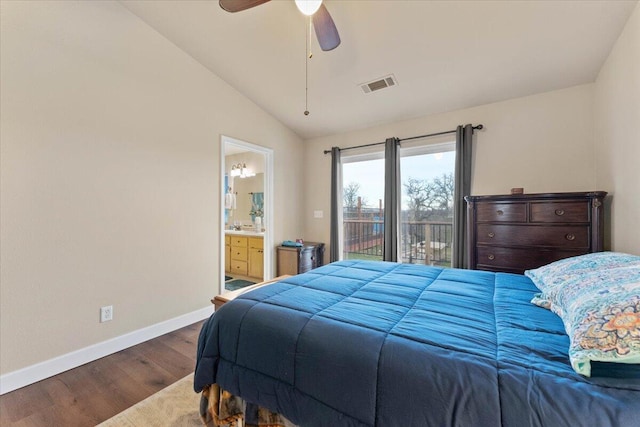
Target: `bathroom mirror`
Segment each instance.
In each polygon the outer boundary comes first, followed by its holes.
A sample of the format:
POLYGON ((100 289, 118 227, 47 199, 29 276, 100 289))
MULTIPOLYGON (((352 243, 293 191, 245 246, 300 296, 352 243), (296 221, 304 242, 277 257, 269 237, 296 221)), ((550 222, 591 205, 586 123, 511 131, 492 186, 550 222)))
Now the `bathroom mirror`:
POLYGON ((256 173, 255 176, 244 178, 245 179, 234 178, 232 190, 234 193, 236 205, 235 209, 228 210, 227 228, 232 228, 233 222, 241 222, 244 226, 256 224, 255 216, 260 217, 261 228, 263 228, 262 219, 264 216, 264 173, 256 173))

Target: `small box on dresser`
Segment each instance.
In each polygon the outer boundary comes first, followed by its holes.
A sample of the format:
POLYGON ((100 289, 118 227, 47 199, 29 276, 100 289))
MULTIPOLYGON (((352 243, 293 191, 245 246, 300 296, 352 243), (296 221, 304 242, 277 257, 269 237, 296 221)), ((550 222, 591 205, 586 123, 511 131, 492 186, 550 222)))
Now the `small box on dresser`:
POLYGON ((603 200, 608 193, 599 191, 590 192, 469 196, 465 197, 467 204, 467 222, 469 267, 473 269, 519 273, 565 258, 603 250, 604 220, 603 200))

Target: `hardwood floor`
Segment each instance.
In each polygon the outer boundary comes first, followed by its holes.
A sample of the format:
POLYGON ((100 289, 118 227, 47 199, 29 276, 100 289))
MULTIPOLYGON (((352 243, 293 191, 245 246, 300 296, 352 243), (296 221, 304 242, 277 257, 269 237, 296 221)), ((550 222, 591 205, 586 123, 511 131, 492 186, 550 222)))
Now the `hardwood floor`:
POLYGON ((203 322, 199 322, 143 343, 39 382, 0 396, 0 426, 24 427, 43 426, 94 426, 142 400, 194 371, 198 335, 203 322))

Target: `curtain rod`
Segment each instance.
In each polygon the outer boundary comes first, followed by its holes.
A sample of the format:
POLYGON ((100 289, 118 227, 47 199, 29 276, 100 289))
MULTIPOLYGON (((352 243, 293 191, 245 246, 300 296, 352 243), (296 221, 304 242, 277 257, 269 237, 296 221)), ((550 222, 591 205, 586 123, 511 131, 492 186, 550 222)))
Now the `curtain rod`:
MULTIPOLYGON (((446 131, 428 134, 411 137, 404 138, 398 140, 399 142, 417 139, 454 133, 458 130, 450 130, 446 131)), ((385 144, 387 141, 380 142, 361 145, 343 148, 339 148, 340 151, 344 151, 354 149, 367 147, 385 144)), ((480 124, 471 128, 474 130, 482 130, 484 125, 480 124)), ((327 154, 331 153, 331 150, 324 150, 324 154, 327 154)))

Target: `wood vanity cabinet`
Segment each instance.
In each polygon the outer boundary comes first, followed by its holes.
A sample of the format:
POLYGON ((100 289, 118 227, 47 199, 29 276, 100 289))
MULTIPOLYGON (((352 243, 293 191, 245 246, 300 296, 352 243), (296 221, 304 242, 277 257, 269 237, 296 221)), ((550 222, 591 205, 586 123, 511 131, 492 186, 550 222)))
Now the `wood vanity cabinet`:
POLYGON ((286 275, 294 275, 306 272, 312 269, 322 266, 324 259, 324 243, 309 242, 305 242, 302 247, 277 246, 277 276, 286 275))
POLYGON ((227 274, 245 276, 258 279, 263 280, 264 270, 264 237, 229 235, 225 235, 225 271, 227 274))
POLYGON ((230 273, 246 276, 248 275, 248 241, 247 237, 231 235, 231 260, 230 273))
POLYGON ((248 240, 248 276, 256 278, 263 279, 264 269, 264 239, 260 237, 249 237, 248 240))
POLYGON ((228 273, 231 271, 231 237, 227 235, 225 235, 225 272, 228 273))
POLYGON ((603 250, 604 218, 603 201, 607 192, 582 192, 578 193, 556 193, 484 196, 466 196, 468 245, 467 250, 471 269, 520 273, 565 258, 603 250))

